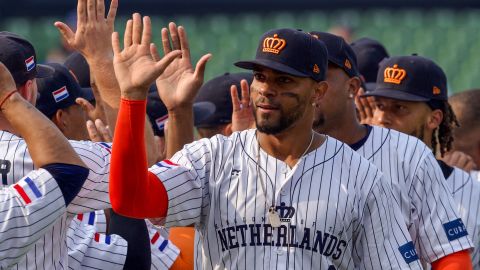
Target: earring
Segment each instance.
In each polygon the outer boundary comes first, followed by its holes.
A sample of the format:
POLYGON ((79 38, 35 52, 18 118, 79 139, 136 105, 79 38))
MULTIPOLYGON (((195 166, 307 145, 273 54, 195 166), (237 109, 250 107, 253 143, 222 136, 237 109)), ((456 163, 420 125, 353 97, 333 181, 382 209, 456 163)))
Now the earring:
POLYGON ((312 106, 315 107, 316 107, 317 104, 316 103, 312 103, 312 106))
POLYGON ((353 98, 354 96, 351 92, 349 95, 349 98, 353 98))

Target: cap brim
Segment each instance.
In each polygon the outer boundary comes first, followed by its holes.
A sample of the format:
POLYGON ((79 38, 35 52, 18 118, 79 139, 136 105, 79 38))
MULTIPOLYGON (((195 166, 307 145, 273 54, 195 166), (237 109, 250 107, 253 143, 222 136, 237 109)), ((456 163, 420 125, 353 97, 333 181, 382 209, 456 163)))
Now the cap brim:
POLYGON ((37 71, 36 78, 45 78, 53 76, 53 75, 55 71, 54 69, 50 67, 45 65, 37 64, 36 67, 37 71))
POLYGON ((311 77, 307 74, 305 74, 294 69, 284 64, 274 61, 266 59, 255 59, 257 60, 245 61, 240 61, 233 64, 236 66, 245 69, 249 70, 253 70, 259 66, 265 67, 276 71, 288 74, 299 77, 311 77))
POLYGON ((213 103, 209 102, 197 102, 193 104, 194 124, 194 126, 196 126, 203 122, 203 121, 207 119, 215 113, 216 107, 213 103))
POLYGON ((380 88, 372 91, 370 91, 362 95, 363 97, 367 97, 371 96, 376 97, 382 97, 405 101, 424 102, 429 101, 430 99, 408 93, 394 89, 388 89, 380 88))
POLYGON ((92 88, 80 88, 80 93, 82 98, 83 98, 90 102, 95 101, 95 96, 94 96, 92 88))

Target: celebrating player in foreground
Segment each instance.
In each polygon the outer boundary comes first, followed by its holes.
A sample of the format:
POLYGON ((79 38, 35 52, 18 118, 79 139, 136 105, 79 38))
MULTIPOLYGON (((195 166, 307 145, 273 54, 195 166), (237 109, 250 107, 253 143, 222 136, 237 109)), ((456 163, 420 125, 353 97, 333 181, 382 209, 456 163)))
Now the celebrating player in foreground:
MULTIPOLYGON (((269 31, 261 38, 256 60, 236 63, 236 65, 256 70, 252 93, 257 129, 236 133, 229 137, 217 136, 192 143, 173 156, 172 161, 166 160, 155 165, 148 172, 144 145, 143 128, 148 86, 163 72, 161 64, 180 52, 163 48, 169 53, 159 62, 154 62, 149 49, 155 54, 155 47, 150 47, 151 33, 149 17, 144 18, 143 35, 138 17, 126 29, 127 34, 124 51, 120 50, 118 34, 113 35, 115 72, 122 92, 122 98, 115 136, 111 168, 110 192, 113 209, 123 215, 140 218, 151 217, 165 217, 167 226, 195 225, 203 240, 203 269, 235 268, 244 269, 252 265, 277 269, 294 268, 309 269, 322 267, 326 269, 391 269, 408 268, 397 247, 390 237, 393 233, 392 214, 400 211, 392 205, 390 188, 382 178, 382 174, 372 165, 344 144, 332 138, 320 135, 312 131, 314 102, 322 97, 327 87, 324 79, 327 62, 327 52, 323 43, 303 32, 291 29, 278 29, 269 31), (332 204, 329 198, 337 198, 345 204, 332 204)), ((177 95, 178 114, 188 102, 177 95)), ((183 58, 188 51, 188 44, 181 44, 183 58)), ((181 124, 175 125, 169 122, 169 128, 181 128, 181 124)))

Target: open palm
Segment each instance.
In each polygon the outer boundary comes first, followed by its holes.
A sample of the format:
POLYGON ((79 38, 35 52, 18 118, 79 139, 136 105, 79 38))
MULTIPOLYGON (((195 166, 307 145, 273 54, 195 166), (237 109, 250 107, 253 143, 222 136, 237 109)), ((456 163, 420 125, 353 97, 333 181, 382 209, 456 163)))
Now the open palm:
MULTIPOLYGON (((173 49, 180 49, 183 55, 175 59, 156 80, 157 87, 161 98, 165 105, 170 110, 184 106, 191 106, 196 95, 203 82, 206 63, 212 55, 209 54, 205 55, 198 61, 195 70, 191 63, 190 50, 186 33, 183 27, 177 27, 174 23, 170 23, 169 26, 173 49)), ((166 55, 172 51, 168 30, 165 27, 162 31, 162 41, 164 54, 166 55)), ((151 52, 154 59, 159 59, 159 53, 153 46, 151 52)))
POLYGON ((166 54, 164 58, 158 61, 152 58, 150 51, 151 37, 151 22, 149 16, 143 17, 143 32, 142 29, 141 15, 137 13, 133 15, 133 20, 129 20, 126 26, 124 42, 124 48, 121 52, 120 47, 118 33, 114 33, 112 37, 112 43, 114 50, 114 66, 115 72, 120 88, 124 92, 143 90, 146 96, 146 90, 174 59, 180 55, 180 51, 172 51, 166 54))

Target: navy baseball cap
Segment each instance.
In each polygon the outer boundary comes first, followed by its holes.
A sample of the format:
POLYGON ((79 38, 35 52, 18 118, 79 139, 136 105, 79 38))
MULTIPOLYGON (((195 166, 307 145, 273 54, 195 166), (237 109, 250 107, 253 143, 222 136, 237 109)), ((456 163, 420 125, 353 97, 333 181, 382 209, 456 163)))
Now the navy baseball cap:
POLYGON ((323 32, 313 31, 309 33, 314 37, 322 41, 326 45, 328 53, 328 61, 339 67, 345 71, 350 78, 360 76, 357 66, 357 60, 355 54, 353 50, 350 46, 342 37, 329 33, 323 32))
POLYGON ((363 77, 364 80, 367 84, 367 88, 369 83, 375 83, 377 78, 377 74, 379 69, 379 65, 382 60, 389 57, 388 52, 382 44, 376 40, 364 37, 353 42, 351 46, 356 55, 359 72, 363 77))
POLYGON ((59 109, 64 109, 76 104, 76 98, 81 97, 91 101, 93 98, 93 94, 90 88, 81 88, 79 84, 65 66, 57 63, 52 63, 47 65, 54 70, 54 74, 50 77, 39 79, 37 83, 38 89, 38 94, 36 103, 36 107, 44 114, 48 117, 52 117, 59 109))
POLYGON ((259 66, 262 66, 280 72, 292 75, 298 77, 308 77, 318 82, 324 80, 327 67, 327 50, 323 42, 300 30, 284 28, 270 30, 262 35, 257 50, 255 60, 235 62, 235 65, 241 68, 252 70, 259 66))
POLYGON ((33 45, 28 41, 22 37, 13 33, 1 31, 0 34, 0 60, 10 71, 14 79, 17 86, 25 84, 25 82, 34 78, 42 78, 50 76, 54 73, 53 69, 43 65, 37 64, 37 57, 33 45))
POLYGON ((67 58, 64 63, 64 64, 70 71, 74 76, 79 83, 81 87, 86 88, 87 88, 91 87, 90 76, 90 71, 89 66, 85 58, 78 52, 72 52, 67 58))
POLYGON ((416 55, 410 56, 400 56, 388 58, 381 62, 378 73, 376 87, 374 90, 363 95, 364 96, 376 96, 408 101, 424 102, 437 101, 444 101, 448 100, 447 89, 447 81, 446 76, 442 69, 435 63, 432 60, 416 55))
POLYGON ((241 89, 240 82, 243 79, 247 80, 249 86, 252 82, 253 78, 253 73, 227 73, 214 78, 204 84, 200 89, 195 101, 196 103, 201 102, 206 102, 212 104, 214 111, 212 115, 199 121, 194 125, 198 128, 207 127, 212 127, 221 125, 231 123, 232 119, 233 106, 231 100, 231 96, 230 91, 231 85, 236 85, 240 96, 241 89))
MULTIPOLYGON (((168 119, 168 111, 162 100, 160 98, 155 84, 152 84, 149 90, 147 97, 147 114, 155 135, 164 137, 164 130, 165 124, 168 119)), ((198 102, 193 105, 194 123, 195 127, 199 121, 202 121, 206 118, 210 117, 214 113, 215 109, 214 105, 208 102, 198 102)))

